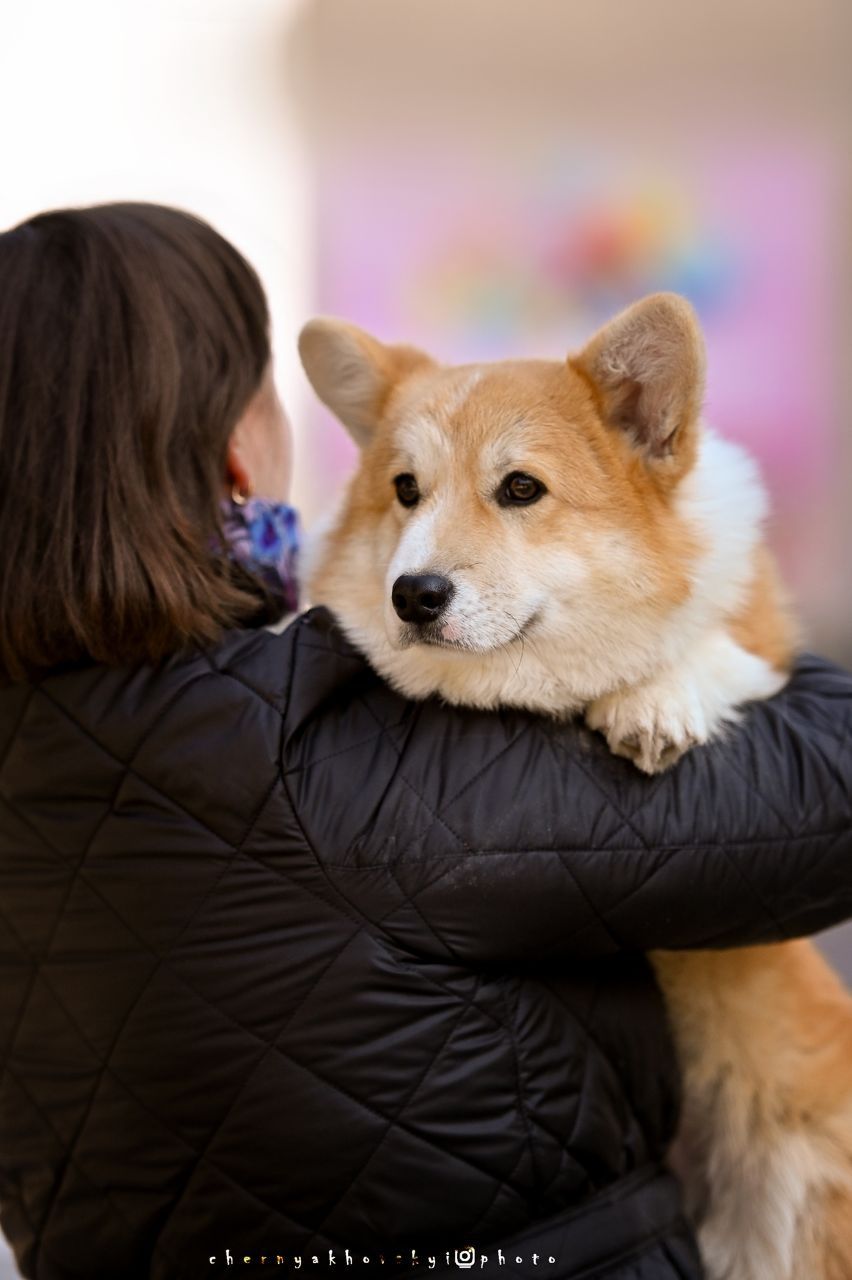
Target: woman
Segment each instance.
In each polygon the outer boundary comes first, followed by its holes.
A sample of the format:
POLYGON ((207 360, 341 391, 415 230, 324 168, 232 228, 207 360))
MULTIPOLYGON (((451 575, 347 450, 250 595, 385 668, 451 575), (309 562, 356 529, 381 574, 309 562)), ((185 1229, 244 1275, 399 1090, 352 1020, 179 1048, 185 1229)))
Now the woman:
POLYGON ((0 1064, 0 1219, 25 1277, 179 1280, 272 1267, 377 1275, 468 1270, 497 1275, 673 1280, 701 1276, 695 1241, 664 1159, 677 1122, 678 1086, 661 1000, 642 954, 644 949, 760 943, 818 930, 851 914, 850 874, 852 678, 822 659, 803 657, 785 692, 754 709, 726 744, 692 753, 680 767, 650 783, 583 730, 516 712, 497 714, 406 702, 381 683, 320 607, 274 630, 294 601, 295 518, 287 504, 288 426, 272 385, 266 302, 252 268, 208 226, 187 214, 147 204, 45 213, 0 237, 0 619, 0 1064))

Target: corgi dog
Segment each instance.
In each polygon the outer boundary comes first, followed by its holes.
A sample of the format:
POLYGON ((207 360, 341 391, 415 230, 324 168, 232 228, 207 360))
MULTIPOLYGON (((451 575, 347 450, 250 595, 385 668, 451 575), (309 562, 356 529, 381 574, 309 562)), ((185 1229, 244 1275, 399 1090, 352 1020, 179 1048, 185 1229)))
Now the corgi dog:
MULTIPOLYGON (((772 697, 788 679, 796 644, 795 626, 761 529, 767 501, 756 467, 745 451, 717 436, 701 419, 705 357, 702 335, 690 305, 678 296, 658 293, 621 312, 568 361, 525 360, 446 367, 415 348, 385 344, 343 320, 316 318, 301 331, 300 350, 308 380, 357 441, 362 457, 307 582, 311 600, 331 607, 351 640, 396 689, 415 700, 437 695, 450 702, 485 708, 513 705, 560 717, 582 714, 613 750, 652 775, 720 733, 746 701, 772 697)), ((852 998, 811 943, 797 942, 727 951, 661 952, 651 956, 668 1006, 684 1083, 685 1190, 710 1280, 850 1280, 852 1276, 852 998)))

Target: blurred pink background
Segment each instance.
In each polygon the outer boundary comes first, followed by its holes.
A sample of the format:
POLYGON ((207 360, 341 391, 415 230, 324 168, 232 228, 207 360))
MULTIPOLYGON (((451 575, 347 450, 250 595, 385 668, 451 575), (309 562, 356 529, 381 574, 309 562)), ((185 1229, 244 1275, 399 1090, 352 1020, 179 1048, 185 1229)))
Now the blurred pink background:
MULTIPOLYGON (((450 138, 433 163, 380 151, 370 142, 327 157, 318 181, 318 310, 350 317, 379 334, 413 341, 450 360, 495 359, 510 355, 562 357, 616 311, 646 293, 669 288, 690 297, 702 320, 708 345, 707 419, 757 453, 774 496, 774 540, 790 574, 807 586, 813 565, 822 561, 826 530, 820 518, 838 421, 831 365, 831 263, 837 256, 832 156, 819 145, 786 144, 774 139, 725 145, 708 141, 679 160, 661 164, 605 146, 595 151, 542 139, 511 167, 473 162, 450 138)), ((318 469, 337 478, 348 473, 355 453, 348 439, 326 420, 313 444, 318 469)))
MULTIPOLYGON (((703 322, 708 346, 707 420, 758 456, 772 497, 770 537, 804 616, 809 644, 852 662, 852 578, 847 563, 852 454, 844 409, 849 388, 845 334, 849 334, 849 147, 848 6, 823 0, 812 5, 721 2, 708 11, 652 0, 637 5, 465 0, 453 5, 437 0, 360 0, 354 7, 320 0, 303 8, 290 51, 310 147, 314 197, 313 309, 350 318, 385 339, 415 342, 446 361, 565 355, 619 308, 650 291, 671 288, 691 298, 703 322)), ((317 405, 308 405, 301 494, 309 514, 325 508, 353 466, 354 448, 338 425, 317 405)))

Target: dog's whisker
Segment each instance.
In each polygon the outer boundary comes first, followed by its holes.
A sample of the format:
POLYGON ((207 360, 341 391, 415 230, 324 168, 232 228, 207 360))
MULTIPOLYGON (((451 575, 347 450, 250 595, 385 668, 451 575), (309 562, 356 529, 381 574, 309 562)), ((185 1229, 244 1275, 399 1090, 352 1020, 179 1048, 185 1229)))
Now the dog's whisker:
POLYGON ((525 650, 525 637, 523 628, 514 615, 507 613, 507 615, 515 625, 517 630, 517 634, 513 639, 520 640, 521 650, 514 672, 515 676, 518 675, 525 650))

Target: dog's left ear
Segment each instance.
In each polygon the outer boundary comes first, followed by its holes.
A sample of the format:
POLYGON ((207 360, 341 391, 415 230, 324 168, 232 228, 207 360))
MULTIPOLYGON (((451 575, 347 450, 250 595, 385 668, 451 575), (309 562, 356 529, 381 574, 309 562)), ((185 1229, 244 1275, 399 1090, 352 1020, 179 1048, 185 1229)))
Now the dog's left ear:
POLYGON ((308 322, 299 335, 299 351, 307 376, 320 399, 334 412, 361 448, 369 444, 393 387, 416 370, 434 367, 434 361, 414 347, 384 344, 353 324, 339 319, 321 317, 308 322))
POLYGON ((705 360, 703 340, 696 315, 688 302, 677 294, 661 293, 650 296, 627 308, 602 328, 569 363, 593 384, 599 398, 604 419, 612 427, 626 432, 632 443, 642 452, 649 464, 675 475, 681 471, 691 450, 703 396, 705 360))

